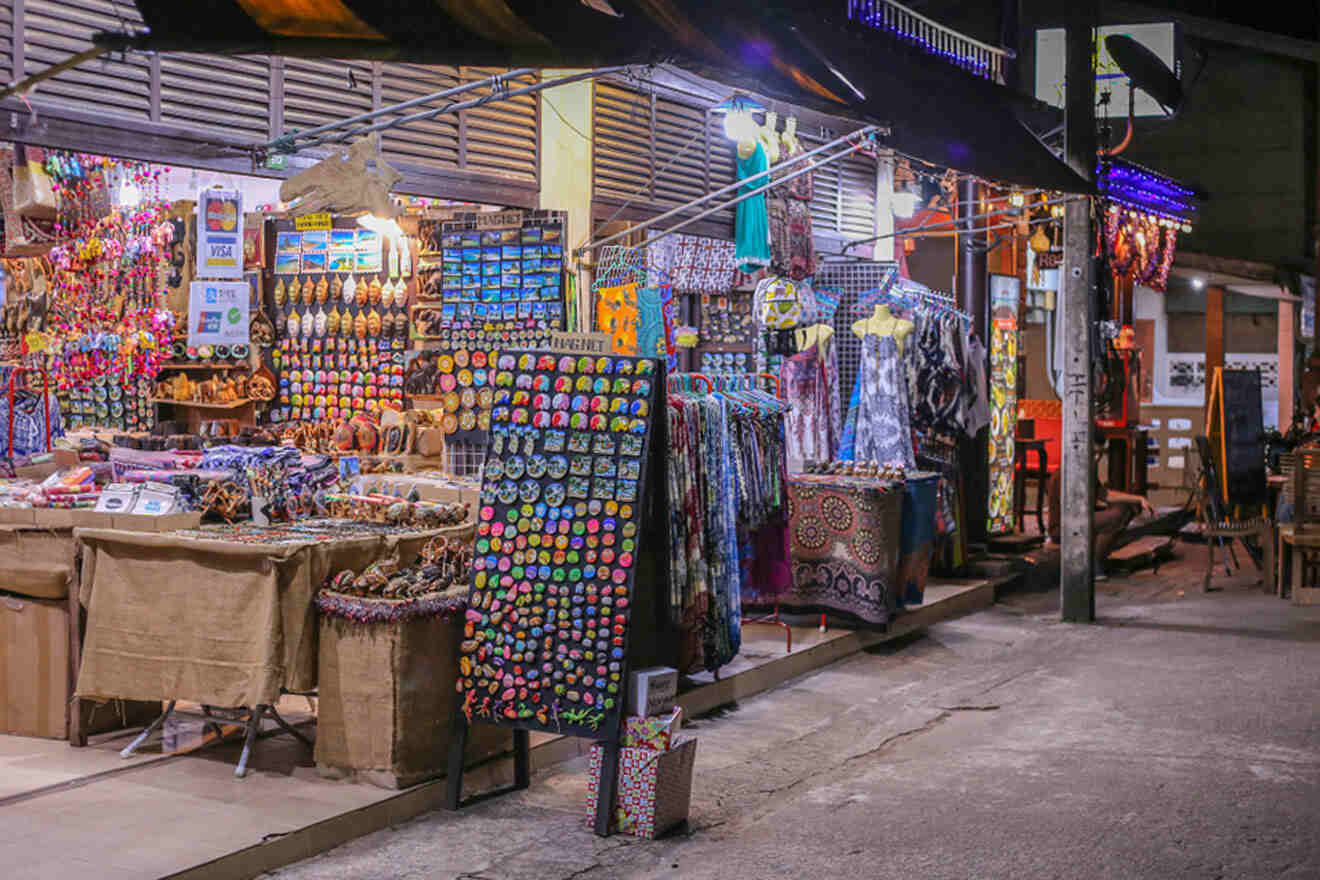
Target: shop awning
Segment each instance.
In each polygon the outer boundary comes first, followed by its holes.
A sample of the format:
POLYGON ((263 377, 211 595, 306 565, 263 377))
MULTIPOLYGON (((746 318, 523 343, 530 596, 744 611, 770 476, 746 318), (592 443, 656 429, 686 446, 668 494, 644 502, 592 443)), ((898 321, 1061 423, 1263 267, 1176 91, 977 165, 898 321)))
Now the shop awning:
POLYGON ((723 0, 424 0, 217 0, 202 10, 177 0, 135 0, 149 31, 140 35, 100 34, 98 43, 148 50, 354 58, 495 67, 595 67, 668 61, 722 83, 832 114, 891 126, 891 146, 922 159, 997 181, 1072 192, 1089 192, 1089 184, 1058 159, 1018 120, 1013 107, 1021 98, 1009 90, 847 18, 843 0, 825 6, 813 0, 723 0))

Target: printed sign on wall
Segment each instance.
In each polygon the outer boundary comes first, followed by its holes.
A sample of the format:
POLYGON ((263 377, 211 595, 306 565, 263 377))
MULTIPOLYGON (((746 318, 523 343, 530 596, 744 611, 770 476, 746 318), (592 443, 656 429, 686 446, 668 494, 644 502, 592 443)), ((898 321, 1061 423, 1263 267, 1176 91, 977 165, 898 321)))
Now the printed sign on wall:
POLYGON ((250 285, 246 281, 230 282, 193 281, 190 286, 188 338, 188 346, 228 344, 249 344, 250 285))
POLYGON ((209 189, 200 191, 198 200, 196 276, 207 278, 242 279, 244 264, 243 235, 243 218, 240 192, 209 189))

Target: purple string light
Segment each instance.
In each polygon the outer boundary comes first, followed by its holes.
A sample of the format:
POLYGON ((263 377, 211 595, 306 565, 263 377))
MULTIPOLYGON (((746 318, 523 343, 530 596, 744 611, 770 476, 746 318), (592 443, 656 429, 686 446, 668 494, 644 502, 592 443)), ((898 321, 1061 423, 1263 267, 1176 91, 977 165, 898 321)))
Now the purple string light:
POLYGON ((873 28, 884 31, 928 53, 944 59, 955 65, 984 76, 988 75, 991 67, 990 62, 978 56, 959 53, 942 48, 917 34, 886 20, 885 4, 870 0, 849 0, 849 17, 873 28))

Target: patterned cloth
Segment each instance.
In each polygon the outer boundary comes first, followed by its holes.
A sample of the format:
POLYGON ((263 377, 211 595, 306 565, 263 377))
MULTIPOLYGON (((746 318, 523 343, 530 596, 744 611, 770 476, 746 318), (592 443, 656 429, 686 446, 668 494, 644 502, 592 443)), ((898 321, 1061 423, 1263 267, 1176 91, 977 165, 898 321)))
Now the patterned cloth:
POLYGON ((51 440, 64 435, 61 412, 58 401, 54 394, 49 394, 50 422, 50 437, 47 436, 44 408, 39 395, 26 394, 16 397, 13 409, 13 449, 9 449, 10 412, 7 405, 0 405, 0 449, 6 457, 17 457, 35 455, 49 450, 51 440))
POLYGON ((900 367, 901 359, 896 340, 891 336, 868 334, 863 341, 862 362, 859 376, 863 377, 856 423, 855 453, 857 460, 901 464, 910 469, 915 468, 915 463, 910 425, 906 378, 900 367))
POLYGON ((788 447, 788 468, 791 473, 801 472, 807 462, 831 461, 838 446, 838 422, 839 410, 836 366, 831 370, 829 361, 833 359, 833 346, 829 346, 830 358, 821 357, 819 346, 813 346, 786 359, 781 374, 785 396, 792 407, 785 417, 788 447))
POLYGON ((792 592, 781 598, 781 605, 800 612, 826 611, 846 615, 867 624, 885 626, 895 607, 894 583, 897 569, 903 492, 902 484, 879 480, 815 475, 795 475, 789 479, 790 520, 793 578, 792 592))
POLYGON ((682 293, 724 294, 733 286, 734 278, 735 247, 734 242, 693 235, 679 234, 667 237, 647 246, 647 262, 649 267, 668 275, 675 291, 682 293))

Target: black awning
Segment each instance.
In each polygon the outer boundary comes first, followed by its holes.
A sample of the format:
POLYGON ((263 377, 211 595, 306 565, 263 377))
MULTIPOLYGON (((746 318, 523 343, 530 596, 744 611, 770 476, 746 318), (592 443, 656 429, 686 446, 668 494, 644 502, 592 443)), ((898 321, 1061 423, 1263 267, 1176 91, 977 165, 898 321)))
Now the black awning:
POLYGON ((131 40, 130 45, 149 50, 241 54, 254 53, 500 67, 589 67, 670 62, 729 85, 832 114, 891 126, 890 145, 920 158, 997 181, 1075 192, 1089 191, 1090 186, 1044 147, 1014 116, 1014 93, 868 27, 847 20, 843 0, 826 4, 801 0, 455 0, 212 0, 200 14, 195 5, 171 0, 135 0, 150 31, 131 40))

